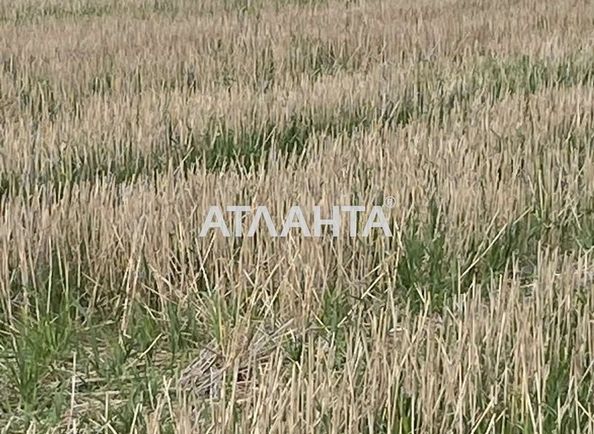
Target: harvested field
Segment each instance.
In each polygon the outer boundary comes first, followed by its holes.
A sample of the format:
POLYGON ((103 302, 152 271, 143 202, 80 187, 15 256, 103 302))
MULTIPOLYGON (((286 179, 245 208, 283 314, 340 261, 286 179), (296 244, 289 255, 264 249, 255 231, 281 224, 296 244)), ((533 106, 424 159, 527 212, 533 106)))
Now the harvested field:
POLYGON ((0 433, 337 433, 461 433, 594 433, 594 7, 586 1, 488 0, 0 0, 0 433), (275 238, 262 227, 252 236, 226 237, 215 231, 199 236, 210 206, 265 206, 277 224, 294 205, 309 211, 319 205, 325 217, 342 204, 383 208, 393 236, 377 231, 307 237, 297 231, 275 238))

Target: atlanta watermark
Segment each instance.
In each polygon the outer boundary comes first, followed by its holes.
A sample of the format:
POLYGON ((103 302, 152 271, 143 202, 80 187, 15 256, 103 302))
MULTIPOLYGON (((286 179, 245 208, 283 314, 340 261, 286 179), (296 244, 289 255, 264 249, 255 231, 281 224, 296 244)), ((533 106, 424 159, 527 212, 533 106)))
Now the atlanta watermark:
POLYGON ((219 206, 209 206, 199 237, 205 237, 212 231, 219 232, 225 237, 253 237, 259 229, 265 228, 271 237, 286 237, 290 234, 299 235, 305 237, 324 237, 324 229, 331 231, 333 237, 337 237, 347 228, 350 237, 362 236, 367 237, 375 230, 387 237, 392 237, 392 232, 383 209, 394 207, 394 198, 388 197, 383 206, 340 205, 332 206, 329 215, 322 216, 322 210, 320 206, 313 206, 309 210, 299 206, 292 206, 285 215, 280 226, 275 225, 271 214, 266 206, 250 206, 240 205, 226 206, 224 210, 219 206), (358 224, 364 220, 364 225, 358 224), (307 219, 307 215, 314 217, 307 219), (247 232, 243 229, 247 225, 247 232))

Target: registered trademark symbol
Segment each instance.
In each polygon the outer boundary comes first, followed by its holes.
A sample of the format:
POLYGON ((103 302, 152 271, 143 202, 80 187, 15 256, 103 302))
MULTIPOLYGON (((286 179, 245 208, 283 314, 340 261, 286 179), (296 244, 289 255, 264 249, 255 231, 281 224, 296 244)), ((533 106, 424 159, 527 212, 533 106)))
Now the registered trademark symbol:
POLYGON ((396 203, 396 199, 392 196, 387 196, 384 201, 384 207, 391 209, 395 207, 396 203))

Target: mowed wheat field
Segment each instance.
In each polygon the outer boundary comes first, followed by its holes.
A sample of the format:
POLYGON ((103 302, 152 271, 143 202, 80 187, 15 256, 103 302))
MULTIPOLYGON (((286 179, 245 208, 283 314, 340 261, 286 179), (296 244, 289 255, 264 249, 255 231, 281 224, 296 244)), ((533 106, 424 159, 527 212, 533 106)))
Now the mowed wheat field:
POLYGON ((594 6, 583 0, 485 0, 0 0, 0 433, 387 433, 594 433, 594 6), (328 216, 333 205, 381 206, 393 199, 393 208, 383 207, 394 236, 324 232, 318 239, 295 232, 275 239, 262 226, 253 237, 198 236, 209 206, 265 206, 277 222, 294 204, 308 211, 318 204, 328 216))

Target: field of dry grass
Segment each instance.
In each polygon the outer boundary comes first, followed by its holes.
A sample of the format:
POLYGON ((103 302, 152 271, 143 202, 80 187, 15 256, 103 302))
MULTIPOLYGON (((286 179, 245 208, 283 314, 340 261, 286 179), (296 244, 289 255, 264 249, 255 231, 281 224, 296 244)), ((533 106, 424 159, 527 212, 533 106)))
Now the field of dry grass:
POLYGON ((0 0, 0 433, 436 433, 594 433, 594 7, 584 1, 488 0, 0 0), (394 235, 271 238, 264 230, 251 237, 198 236, 209 205, 262 205, 281 219, 292 205, 328 209, 336 204, 382 205, 388 196, 396 202, 386 213, 394 235))

